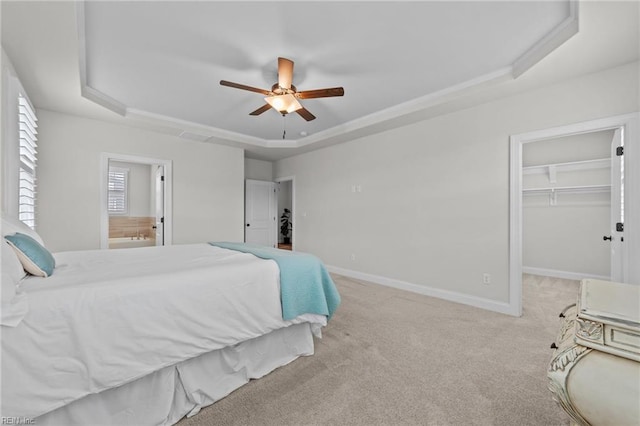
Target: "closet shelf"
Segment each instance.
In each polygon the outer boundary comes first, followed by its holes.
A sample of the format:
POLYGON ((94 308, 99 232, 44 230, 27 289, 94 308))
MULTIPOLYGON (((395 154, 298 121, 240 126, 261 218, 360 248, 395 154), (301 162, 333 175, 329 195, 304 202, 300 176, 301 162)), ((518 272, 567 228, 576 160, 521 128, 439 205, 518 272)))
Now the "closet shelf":
POLYGON ((611 168, 611 158, 600 158, 602 159, 587 160, 570 162, 550 164, 523 167, 522 171, 524 175, 533 174, 553 174, 552 170, 557 171, 567 171, 586 170, 606 168, 611 168))

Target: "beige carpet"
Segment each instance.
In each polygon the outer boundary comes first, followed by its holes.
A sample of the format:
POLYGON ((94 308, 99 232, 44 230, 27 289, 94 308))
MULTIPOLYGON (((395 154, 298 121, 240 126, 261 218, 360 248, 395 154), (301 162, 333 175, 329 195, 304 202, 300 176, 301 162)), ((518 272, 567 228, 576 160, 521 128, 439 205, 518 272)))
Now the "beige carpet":
POLYGON ((323 340, 316 340, 316 355, 301 358, 259 380, 253 381, 189 419, 182 419, 180 426, 219 425, 569 425, 569 419, 553 401, 547 388, 546 367, 552 352, 549 348, 555 337, 559 325, 557 314, 563 308, 576 300, 578 282, 524 275, 524 316, 516 318, 334 275, 343 303, 325 330, 323 340))

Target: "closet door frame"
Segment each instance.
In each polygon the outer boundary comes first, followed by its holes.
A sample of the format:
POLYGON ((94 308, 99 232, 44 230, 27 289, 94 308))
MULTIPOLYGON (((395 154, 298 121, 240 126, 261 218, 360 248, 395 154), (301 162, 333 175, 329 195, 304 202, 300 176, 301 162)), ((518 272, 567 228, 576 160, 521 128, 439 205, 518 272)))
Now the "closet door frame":
POLYGON ((599 131, 621 129, 624 140, 624 155, 625 185, 624 189, 625 205, 625 249, 623 255, 623 282, 640 285, 640 262, 629 263, 629 259, 640 259, 640 221, 635 221, 631 218, 640 218, 640 169, 640 131, 639 127, 640 113, 633 113, 610 117, 510 136, 510 218, 509 231, 510 235, 509 250, 509 313, 516 316, 522 315, 522 207, 522 153, 524 144, 543 140, 599 131))

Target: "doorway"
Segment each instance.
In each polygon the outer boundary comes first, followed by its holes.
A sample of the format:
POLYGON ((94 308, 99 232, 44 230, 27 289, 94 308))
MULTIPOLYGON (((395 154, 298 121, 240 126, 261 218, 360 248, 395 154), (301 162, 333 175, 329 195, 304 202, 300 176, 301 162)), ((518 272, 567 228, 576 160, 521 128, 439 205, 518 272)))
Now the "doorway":
POLYGON ((295 181, 293 176, 277 178, 274 182, 248 179, 245 182, 245 242, 263 246, 274 247, 287 250, 294 250, 296 234, 295 229, 295 181), (287 236, 283 232, 283 216, 288 217, 289 225, 289 232, 287 236))
POLYGON ((280 218, 279 227, 279 233, 278 248, 289 250, 294 250, 294 238, 295 234, 294 225, 294 181, 293 177, 289 177, 276 180, 278 188, 278 217, 280 218))
POLYGON ((127 248, 160 245, 170 245, 172 241, 172 226, 171 161, 152 158, 121 154, 103 153, 101 157, 100 177, 101 187, 101 249, 116 248, 127 248))
POLYGON ((612 144, 617 147, 622 143, 613 129, 605 130, 549 139, 528 143, 523 146, 522 186, 523 243, 523 273, 574 280, 586 278, 617 281, 621 279, 621 264, 612 261, 612 245, 619 243, 620 235, 610 235, 612 215, 620 217, 621 205, 618 199, 617 216, 611 209, 615 206, 614 195, 620 192, 621 178, 616 181, 611 177, 615 174, 613 165, 621 165, 612 161, 612 144), (603 236, 609 236, 610 240, 603 240, 603 236))
MULTIPOLYGON (((610 131, 621 138, 620 157, 614 154, 611 158, 611 169, 613 177, 611 181, 611 206, 622 206, 622 200, 613 200, 618 193, 624 201, 624 210, 627 223, 618 227, 615 214, 612 208, 611 219, 611 234, 604 237, 616 238, 616 245, 611 244, 611 276, 622 282, 638 282, 640 275, 640 268, 629 264, 628 259, 640 254, 638 222, 629 221, 629 217, 637 217, 640 204, 638 171, 628 166, 632 164, 639 164, 637 148, 638 138, 638 114, 620 116, 586 122, 518 135, 511 136, 510 169, 510 220, 509 297, 510 313, 517 316, 522 316, 523 231, 523 178, 525 170, 523 166, 523 153, 525 144, 597 132, 610 131), (619 176, 613 176, 616 169, 624 169, 624 180, 619 176), (620 244, 626 236, 626 243, 620 244), (616 264, 620 271, 615 272, 616 264)), ((559 195, 557 191, 548 191, 549 203, 556 202, 559 195)), ((547 166, 547 179, 554 179, 558 170, 547 166)))

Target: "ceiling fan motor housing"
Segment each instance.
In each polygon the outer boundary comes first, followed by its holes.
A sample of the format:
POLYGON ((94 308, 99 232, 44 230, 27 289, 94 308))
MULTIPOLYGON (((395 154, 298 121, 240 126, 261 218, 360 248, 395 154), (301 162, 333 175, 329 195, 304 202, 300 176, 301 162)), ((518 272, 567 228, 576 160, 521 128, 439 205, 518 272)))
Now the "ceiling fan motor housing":
POLYGON ((276 83, 271 87, 271 92, 275 95, 291 94, 295 96, 297 92, 297 88, 293 85, 288 89, 282 87, 277 83, 276 83))

